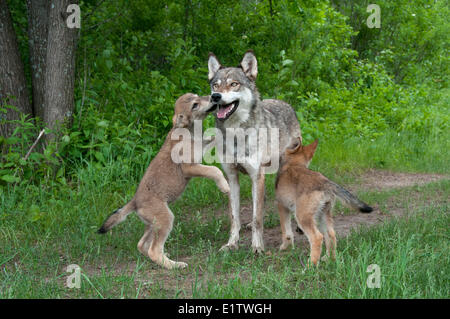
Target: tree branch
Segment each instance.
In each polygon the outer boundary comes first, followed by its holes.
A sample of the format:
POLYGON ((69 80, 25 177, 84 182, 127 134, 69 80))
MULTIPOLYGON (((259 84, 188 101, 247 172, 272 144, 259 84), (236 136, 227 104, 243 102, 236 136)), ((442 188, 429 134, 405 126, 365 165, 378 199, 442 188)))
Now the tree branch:
POLYGON ((23 159, 25 162, 30 155, 32 151, 37 144, 40 139, 44 133, 45 131, 45 129, 42 129, 39 134, 37 138, 27 153, 23 159))

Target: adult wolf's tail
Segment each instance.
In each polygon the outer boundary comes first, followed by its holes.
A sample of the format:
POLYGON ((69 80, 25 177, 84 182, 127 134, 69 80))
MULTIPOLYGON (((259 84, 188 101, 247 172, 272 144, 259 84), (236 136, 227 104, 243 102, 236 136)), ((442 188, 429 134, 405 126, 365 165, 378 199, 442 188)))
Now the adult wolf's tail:
POLYGON ((352 208, 356 209, 363 213, 371 213, 373 210, 373 208, 369 206, 365 203, 360 200, 355 196, 341 186, 331 181, 329 181, 332 187, 333 193, 341 199, 344 203, 352 208))
POLYGON ((116 225, 124 221, 128 215, 134 211, 135 211, 136 207, 135 206, 134 200, 132 200, 124 206, 122 208, 118 209, 111 214, 106 220, 101 227, 97 232, 100 234, 104 234, 116 225))

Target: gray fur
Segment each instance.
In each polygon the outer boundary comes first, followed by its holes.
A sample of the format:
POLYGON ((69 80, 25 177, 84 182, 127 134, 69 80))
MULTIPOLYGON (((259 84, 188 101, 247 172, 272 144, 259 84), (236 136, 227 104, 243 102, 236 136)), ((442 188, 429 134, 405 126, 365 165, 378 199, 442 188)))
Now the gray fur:
MULTIPOLYGON (((216 113, 216 126, 221 132, 224 139, 224 144, 227 144, 226 128, 241 128, 245 130, 251 128, 265 128, 269 129, 274 128, 279 128, 278 154, 264 154, 269 156, 271 161, 277 161, 288 145, 292 138, 301 138, 300 126, 294 109, 287 103, 279 100, 271 99, 261 100, 255 81, 258 73, 257 68, 257 61, 252 51, 247 51, 244 56, 239 67, 223 67, 214 54, 210 54, 208 62, 209 73, 208 77, 211 88, 211 102, 217 104, 216 113), (214 101, 214 95, 220 99, 214 101), (233 82, 239 83, 232 87, 233 82), (222 109, 221 117, 218 116, 222 109)), ((252 243, 253 251, 260 252, 264 250, 262 234, 262 227, 263 209, 256 205, 263 205, 264 200, 260 185, 264 182, 264 172, 268 171, 259 161, 255 167, 247 162, 235 164, 222 163, 223 168, 228 177, 231 190, 230 194, 231 220, 231 234, 228 242, 222 249, 236 248, 239 239, 240 221, 239 213, 240 209, 238 170, 248 174, 252 181, 253 214, 252 229, 252 243)), ((227 151, 236 154, 238 146, 234 142, 234 148, 227 151)), ((270 141, 269 133, 267 150, 271 150, 271 144, 275 141, 270 141)), ((251 148, 246 142, 245 149, 245 154, 249 153, 251 148)), ((271 162, 270 166, 278 169, 279 165, 275 165, 271 162)))

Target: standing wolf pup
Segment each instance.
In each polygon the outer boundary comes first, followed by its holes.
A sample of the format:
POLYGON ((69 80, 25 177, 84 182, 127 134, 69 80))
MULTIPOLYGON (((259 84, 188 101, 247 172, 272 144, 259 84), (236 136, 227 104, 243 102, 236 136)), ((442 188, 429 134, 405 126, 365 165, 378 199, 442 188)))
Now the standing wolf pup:
POLYGON ((316 149, 318 141, 303 147, 299 139, 294 139, 292 144, 286 148, 276 182, 276 195, 278 202, 278 209, 282 234, 282 243, 279 250, 284 250, 294 243, 294 236, 292 232, 290 214, 293 210, 297 223, 306 235, 310 243, 311 251, 311 262, 317 266, 321 253, 322 243, 324 238, 328 257, 335 258, 336 238, 333 226, 332 211, 336 195, 345 204, 364 213, 370 213, 373 209, 339 185, 329 180, 323 174, 307 169, 316 149))
MULTIPOLYGON (((300 126, 295 112, 291 106, 283 101, 271 99, 261 100, 255 82, 258 73, 256 57, 252 51, 247 51, 238 67, 226 67, 222 66, 216 56, 210 52, 208 63, 208 77, 211 89, 211 100, 216 106, 216 127, 221 131, 227 153, 236 155, 239 146, 234 142, 235 134, 227 134, 227 129, 230 133, 235 129, 240 128, 244 130, 252 128, 257 130, 261 128, 266 129, 275 128, 279 129, 279 141, 268 141, 279 146, 278 152, 282 153, 292 137, 301 138, 300 126)), ((236 160, 232 163, 221 162, 228 179, 230 186, 231 233, 228 243, 220 249, 236 249, 238 244, 240 227, 240 188, 238 176, 240 170, 250 176, 252 184, 253 217, 252 222, 252 248, 255 253, 264 251, 263 236, 263 222, 264 184, 265 180, 264 169, 262 161, 256 163, 247 161, 241 162, 236 160)), ((248 143, 245 143, 245 155, 249 153, 250 149, 248 143)), ((258 145, 260 140, 258 134, 258 145)))
MULTIPOLYGON (((173 117, 173 126, 158 154, 151 162, 139 185, 135 195, 132 200, 109 216, 98 231, 100 233, 105 233, 114 226, 123 221, 131 212, 136 211, 141 220, 146 224, 145 232, 137 246, 140 252, 158 264, 168 269, 186 267, 187 263, 171 261, 164 253, 164 244, 172 228, 174 217, 168 205, 181 195, 191 177, 205 177, 214 180, 221 191, 225 193, 229 193, 229 185, 218 167, 202 165, 198 163, 182 163, 178 164, 173 161, 171 156, 172 150, 179 141, 172 140, 172 134, 176 128, 187 128, 190 132, 193 139, 194 120, 202 120, 206 117, 211 106, 209 96, 203 97, 188 93, 177 99, 175 106, 175 113, 173 117)), ((194 141, 182 141, 192 144, 194 141)))

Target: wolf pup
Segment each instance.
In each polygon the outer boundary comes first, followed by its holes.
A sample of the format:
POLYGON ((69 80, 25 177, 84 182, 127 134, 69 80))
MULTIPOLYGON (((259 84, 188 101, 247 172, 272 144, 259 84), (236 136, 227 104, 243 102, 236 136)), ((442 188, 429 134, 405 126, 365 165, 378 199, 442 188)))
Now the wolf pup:
POLYGON ((332 211, 336 196, 340 198, 345 205, 365 213, 371 213, 373 209, 339 185, 329 180, 323 174, 307 169, 318 145, 318 140, 307 146, 302 146, 298 138, 288 147, 282 157, 282 163, 276 179, 276 194, 282 234, 282 243, 279 250, 284 250, 294 243, 294 236, 292 232, 290 214, 293 210, 297 223, 306 235, 310 244, 311 253, 310 257, 313 264, 317 265, 321 254, 322 242, 324 238, 328 257, 335 258, 336 238, 333 226, 332 211))
MULTIPOLYGON (((222 66, 216 56, 210 52, 208 63, 208 77, 211 89, 211 102, 216 105, 216 128, 220 130, 224 140, 226 154, 237 154, 239 146, 233 140, 240 137, 229 132, 237 132, 237 127, 243 130, 256 129, 267 129, 276 128, 279 132, 279 141, 267 140, 268 149, 278 145, 276 161, 285 149, 292 137, 301 138, 300 126, 295 112, 291 106, 283 101, 271 99, 261 100, 255 82, 258 72, 257 61, 252 50, 246 52, 238 67, 226 67, 222 66)), ((222 162, 222 166, 228 178, 230 185, 230 201, 231 233, 227 244, 222 246, 221 250, 230 249, 236 249, 238 245, 240 226, 240 188, 238 175, 240 171, 249 175, 252 183, 252 201, 253 207, 252 230, 252 248, 255 253, 264 251, 263 236, 263 213, 265 179, 264 170, 264 164, 262 160, 252 161, 240 161, 236 159, 231 163, 222 162)), ((263 159, 265 156, 253 156, 249 143, 245 143, 245 154, 253 158, 263 159)), ((261 141, 258 134, 258 146, 261 141)))
MULTIPOLYGON (((124 220, 131 212, 136 211, 141 220, 146 224, 145 232, 137 246, 140 252, 161 266, 169 269, 186 267, 187 263, 170 260, 164 253, 164 244, 172 228, 174 216, 168 205, 181 195, 191 177, 205 177, 214 180, 221 191, 229 194, 229 186, 220 169, 213 166, 207 166, 196 163, 176 163, 172 160, 171 151, 178 142, 170 137, 176 128, 187 128, 193 137, 194 120, 202 120, 206 117, 211 106, 209 96, 203 97, 188 93, 177 99, 175 106, 175 113, 173 117, 173 126, 158 154, 151 162, 138 187, 135 195, 131 201, 110 215, 98 231, 98 233, 105 233, 113 227, 124 220)), ((193 141, 186 141, 192 144, 193 141)))

